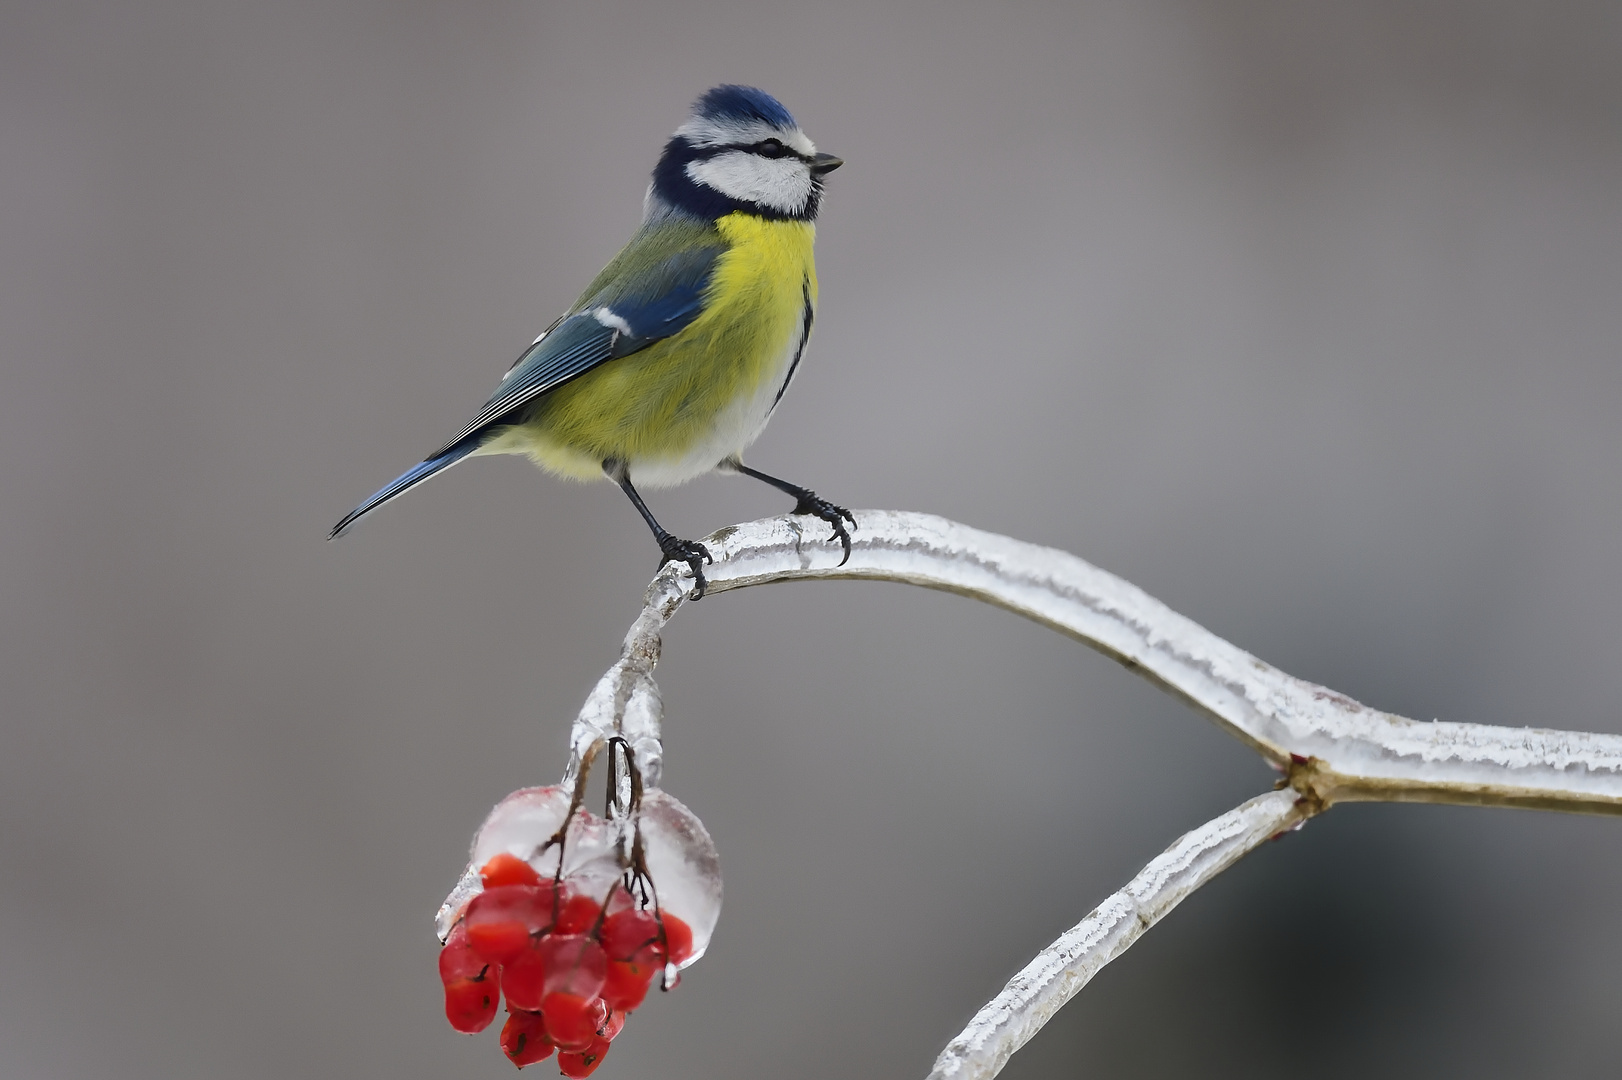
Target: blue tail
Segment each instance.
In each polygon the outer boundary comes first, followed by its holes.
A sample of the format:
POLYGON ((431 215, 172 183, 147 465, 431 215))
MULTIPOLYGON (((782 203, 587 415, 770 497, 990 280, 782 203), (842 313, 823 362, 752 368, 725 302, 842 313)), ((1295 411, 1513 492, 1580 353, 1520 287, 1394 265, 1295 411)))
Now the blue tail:
POLYGON ((447 449, 415 466, 375 493, 338 522, 329 535, 330 540, 346 534, 360 518, 384 503, 389 501, 430 477, 458 462, 476 450, 483 441, 482 432, 460 440, 447 449))

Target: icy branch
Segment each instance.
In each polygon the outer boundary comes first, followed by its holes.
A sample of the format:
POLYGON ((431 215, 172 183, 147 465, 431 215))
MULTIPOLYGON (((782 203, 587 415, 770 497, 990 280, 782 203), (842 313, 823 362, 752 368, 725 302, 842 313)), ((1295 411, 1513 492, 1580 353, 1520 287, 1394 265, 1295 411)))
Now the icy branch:
MULTIPOLYGON (((1138 588, 1072 555, 914 512, 858 511, 859 528, 847 563, 823 523, 807 518, 774 518, 722 529, 705 540, 716 561, 706 568, 710 595, 770 582, 820 578, 863 578, 924 585, 996 604, 1075 637, 1191 702, 1285 773, 1289 790, 1260 797, 1188 834, 1022 971, 942 1054, 933 1076, 988 1078, 1098 971, 1183 898, 1266 838, 1342 801, 1408 801, 1532 807, 1581 812, 1622 813, 1622 736, 1446 722, 1419 722, 1370 708, 1336 692, 1288 675, 1177 614, 1138 588)), ((573 728, 570 778, 613 736, 626 738, 653 784, 659 776, 661 704, 653 678, 663 627, 688 598, 694 581, 688 567, 670 565, 654 579, 619 660, 601 679, 573 728)))
POLYGON ((928 1080, 981 1080, 997 1075, 1011 1055, 1031 1038, 1107 964, 1126 951, 1138 938, 1185 898, 1263 842, 1302 823, 1312 811, 1309 801, 1291 790, 1281 790, 1257 797, 1184 835, 1129 882, 1033 959, 997 996, 985 1005, 939 1056, 928 1080))
MULTIPOLYGON (((922 513, 869 510, 857 514, 860 525, 849 562, 839 567, 840 550, 820 521, 780 517, 722 529, 705 541, 717 560, 706 570, 712 594, 768 582, 820 578, 862 578, 911 583, 959 593, 993 603, 1074 636, 1191 702, 1280 768, 1290 770, 1293 785, 1325 804, 1360 800, 1474 803, 1622 814, 1622 736, 1446 722, 1419 722, 1370 708, 1334 691, 1288 675, 1184 618, 1125 581, 1067 553, 985 532, 922 513)), ((690 571, 670 565, 651 583, 643 613, 627 638, 625 655, 598 686, 576 726, 574 746, 627 726, 627 737, 658 739, 658 697, 650 677, 659 649, 659 632, 686 597, 692 581, 690 571)))

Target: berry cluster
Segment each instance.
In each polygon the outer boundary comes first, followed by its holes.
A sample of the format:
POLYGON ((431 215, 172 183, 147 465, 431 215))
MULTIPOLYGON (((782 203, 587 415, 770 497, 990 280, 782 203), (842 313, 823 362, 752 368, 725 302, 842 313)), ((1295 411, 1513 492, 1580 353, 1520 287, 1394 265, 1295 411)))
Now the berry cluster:
POLYGON ((692 932, 684 921, 671 914, 638 907, 630 894, 616 884, 605 904, 565 883, 543 878, 526 862, 510 854, 498 854, 479 869, 483 890, 473 897, 440 954, 439 969, 445 989, 447 1018, 456 1030, 475 1034, 491 1024, 503 992, 509 1015, 500 1037, 503 1050, 518 1068, 546 1059, 557 1049, 563 1076, 588 1077, 596 1068, 630 1012, 642 1003, 654 977, 669 964, 679 965, 692 954, 692 932))
POLYGON ((505 994, 508 1015, 500 1045, 518 1068, 546 1059, 556 1051, 563 1076, 584 1077, 594 1072, 630 1012, 641 1005, 657 975, 666 989, 706 950, 720 910, 721 884, 718 856, 703 824, 685 806, 655 786, 641 790, 612 818, 597 817, 580 806, 562 785, 520 789, 499 802, 475 836, 468 868, 441 908, 435 922, 443 947, 439 959, 448 1019, 456 1030, 475 1034, 491 1024, 505 994))

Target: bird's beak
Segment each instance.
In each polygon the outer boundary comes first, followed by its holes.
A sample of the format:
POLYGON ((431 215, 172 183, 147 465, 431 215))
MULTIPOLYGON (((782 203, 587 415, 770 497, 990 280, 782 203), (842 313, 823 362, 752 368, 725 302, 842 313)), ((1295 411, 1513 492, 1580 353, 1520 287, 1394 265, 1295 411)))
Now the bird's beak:
POLYGON ((813 173, 820 176, 835 170, 844 164, 844 160, 831 154, 825 153, 817 153, 812 160, 810 168, 813 173))

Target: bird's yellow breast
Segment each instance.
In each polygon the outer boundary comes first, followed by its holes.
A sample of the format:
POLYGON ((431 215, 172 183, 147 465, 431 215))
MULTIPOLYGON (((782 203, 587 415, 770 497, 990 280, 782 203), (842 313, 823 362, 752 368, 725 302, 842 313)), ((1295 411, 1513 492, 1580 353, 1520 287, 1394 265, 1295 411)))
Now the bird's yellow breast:
POLYGON ((811 222, 770 220, 739 212, 718 219, 715 226, 728 248, 718 259, 706 291, 703 312, 682 331, 633 354, 606 362, 542 398, 527 422, 490 445, 486 452, 525 453, 550 472, 581 479, 600 478, 602 462, 612 458, 630 463, 633 476, 652 486, 681 482, 706 471, 753 440, 770 413, 808 328, 807 305, 814 305, 817 293, 813 254, 815 227, 811 222))

